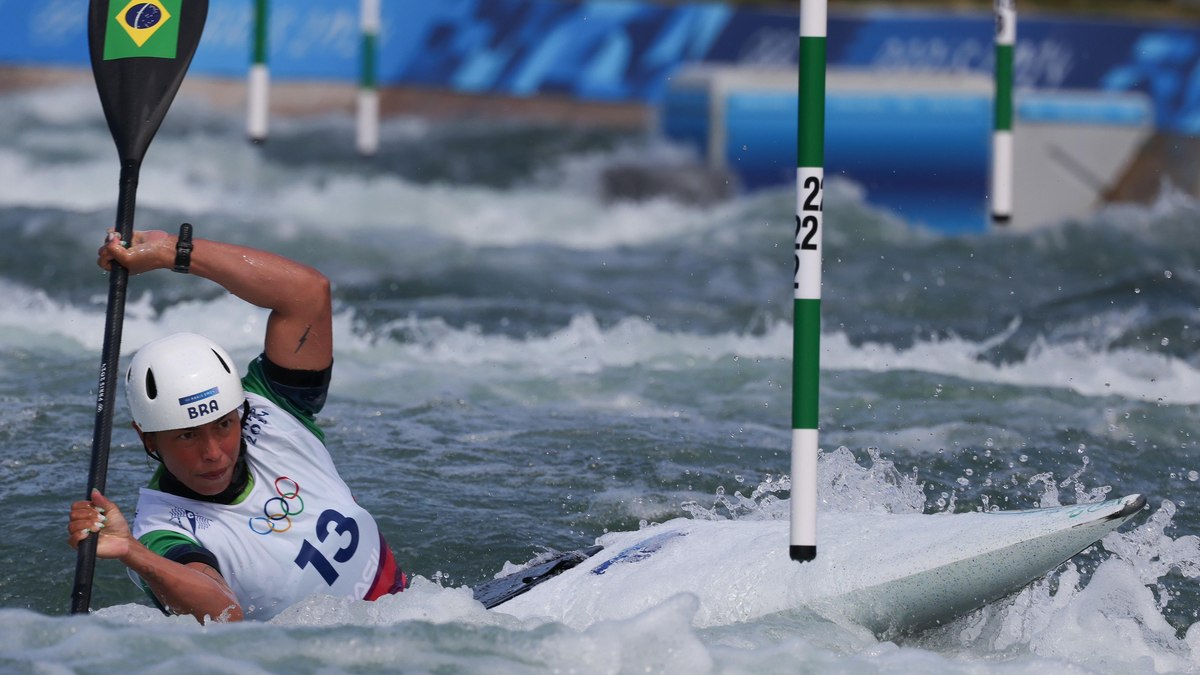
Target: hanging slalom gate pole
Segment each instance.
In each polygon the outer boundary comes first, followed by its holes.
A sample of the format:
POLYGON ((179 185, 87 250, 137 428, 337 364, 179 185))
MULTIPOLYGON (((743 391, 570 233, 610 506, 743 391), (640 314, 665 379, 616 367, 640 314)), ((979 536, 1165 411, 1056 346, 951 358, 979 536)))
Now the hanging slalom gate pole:
POLYGON ((260 143, 266 140, 268 134, 269 96, 268 40, 269 28, 269 0, 255 0, 254 42, 252 52, 253 61, 250 68, 248 78, 247 136, 252 143, 260 143))
POLYGON ((1008 224, 1012 216, 1013 202, 1014 145, 1012 128, 1013 118, 1013 66, 1016 31, 1016 15, 1015 0, 995 0, 995 68, 994 121, 992 145, 991 189, 992 221, 998 225, 1008 224))
POLYGON ((791 514, 789 555, 792 560, 808 561, 816 558, 817 462, 819 449, 818 422, 820 311, 822 265, 823 201, 827 0, 800 0, 800 10, 797 171, 796 182, 793 377, 791 474, 791 514))
POLYGON ((359 152, 364 155, 375 155, 379 141, 379 105, 377 79, 378 51, 378 38, 381 23, 380 12, 380 0, 361 0, 361 19, 362 35, 360 87, 358 96, 356 144, 359 152))

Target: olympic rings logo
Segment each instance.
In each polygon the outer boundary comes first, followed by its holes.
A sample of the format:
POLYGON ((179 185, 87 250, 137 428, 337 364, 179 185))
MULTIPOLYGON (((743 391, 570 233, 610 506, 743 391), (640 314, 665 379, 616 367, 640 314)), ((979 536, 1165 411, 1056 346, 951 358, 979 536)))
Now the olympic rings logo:
POLYGON ((300 495, 300 487, 297 481, 285 476, 281 476, 274 481, 275 492, 280 496, 269 498, 264 504, 263 510, 264 516, 253 517, 249 519, 249 528, 257 534, 265 536, 274 532, 279 533, 288 531, 292 525, 291 516, 301 514, 304 510, 304 502, 300 495))

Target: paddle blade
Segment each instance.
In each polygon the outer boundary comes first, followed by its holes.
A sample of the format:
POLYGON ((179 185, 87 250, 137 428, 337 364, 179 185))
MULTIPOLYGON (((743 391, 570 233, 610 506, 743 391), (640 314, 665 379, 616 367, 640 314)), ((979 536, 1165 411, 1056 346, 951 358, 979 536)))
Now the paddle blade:
POLYGON ((140 162, 167 112, 182 82, 200 40, 208 9, 208 0, 90 0, 88 32, 91 59, 95 80, 103 109, 122 162, 140 162))

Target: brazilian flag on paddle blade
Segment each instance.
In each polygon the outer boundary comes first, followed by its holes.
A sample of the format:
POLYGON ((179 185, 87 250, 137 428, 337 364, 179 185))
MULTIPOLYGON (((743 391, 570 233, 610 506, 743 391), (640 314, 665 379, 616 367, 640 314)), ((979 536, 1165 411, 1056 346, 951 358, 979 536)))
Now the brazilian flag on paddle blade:
POLYGON ((202 36, 209 0, 89 0, 88 23, 89 54, 100 100, 122 162, 140 162, 182 82, 202 36))
POLYGON ((109 0, 108 22, 105 32, 103 56, 105 61, 137 57, 174 59, 177 53, 182 0, 109 0))

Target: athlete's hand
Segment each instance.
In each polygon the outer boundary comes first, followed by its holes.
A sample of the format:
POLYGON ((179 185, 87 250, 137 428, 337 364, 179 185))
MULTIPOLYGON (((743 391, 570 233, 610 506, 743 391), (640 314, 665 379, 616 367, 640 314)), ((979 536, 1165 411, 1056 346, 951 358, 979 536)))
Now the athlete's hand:
POLYGON ((111 271, 113 261, 128 270, 130 274, 137 274, 148 271, 168 267, 173 267, 175 254, 175 237, 163 231, 134 231, 129 248, 123 247, 117 231, 110 229, 104 243, 98 251, 97 265, 105 270, 111 271))
POLYGON ((97 490, 93 490, 91 500, 81 500, 72 504, 68 526, 68 544, 74 549, 93 532, 98 532, 97 558, 119 558, 127 553, 133 540, 128 524, 117 505, 106 498, 97 490))

